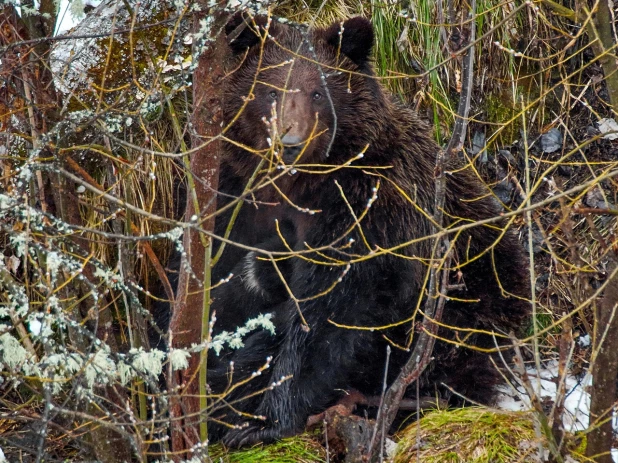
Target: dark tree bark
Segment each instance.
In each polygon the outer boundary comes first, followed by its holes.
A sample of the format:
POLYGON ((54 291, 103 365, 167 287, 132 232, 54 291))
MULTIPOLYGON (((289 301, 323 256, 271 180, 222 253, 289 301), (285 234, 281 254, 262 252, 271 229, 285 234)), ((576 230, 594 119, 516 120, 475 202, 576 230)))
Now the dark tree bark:
MULTIPOLYGON (((202 220, 216 211, 216 191, 218 183, 221 141, 216 139, 221 130, 224 65, 228 50, 224 29, 228 16, 221 7, 206 13, 213 19, 210 34, 212 40, 207 48, 200 56, 198 64, 193 76, 193 83, 192 146, 198 149, 191 154, 186 213, 187 222, 197 215, 199 226, 208 231, 214 230, 214 219, 202 220)), ((177 295, 170 325, 173 346, 179 348, 188 347, 206 338, 209 305, 210 267, 210 239, 193 229, 185 232, 183 243, 187 254, 183 259, 190 267, 197 279, 186 271, 186 264, 181 266, 177 295)), ((204 411, 204 397, 198 397, 206 379, 203 367, 206 356, 194 354, 189 361, 189 366, 185 371, 175 373, 171 384, 182 386, 172 402, 172 446, 177 459, 182 457, 182 452, 187 450, 206 437, 204 425, 198 431, 198 424, 206 418, 199 414, 204 411)), ((197 13, 194 18, 194 30, 198 30, 205 13, 197 13)), ((201 11, 208 12, 208 8, 204 4, 201 11)))
MULTIPOLYGON (((588 434, 586 454, 598 463, 612 463, 611 451, 613 439, 612 412, 616 399, 616 380, 618 373, 618 273, 612 275, 615 270, 610 273, 610 277, 602 299, 599 304, 596 316, 596 323, 594 351, 598 353, 592 367, 593 386, 591 392, 590 422, 594 429, 588 434)), ((612 268, 616 268, 615 263, 612 268)))
POLYGON ((612 15, 610 11, 608 0, 599 0, 596 11, 593 16, 592 26, 588 29, 594 28, 594 36, 590 37, 590 40, 598 39, 593 45, 593 49, 598 57, 604 72, 605 80, 610 101, 609 102, 614 110, 618 110, 618 67, 612 28, 611 19, 612 15))

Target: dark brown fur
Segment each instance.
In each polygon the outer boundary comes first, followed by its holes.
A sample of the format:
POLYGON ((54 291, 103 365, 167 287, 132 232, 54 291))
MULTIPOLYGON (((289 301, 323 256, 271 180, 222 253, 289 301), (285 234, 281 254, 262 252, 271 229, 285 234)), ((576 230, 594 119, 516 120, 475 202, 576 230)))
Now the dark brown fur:
MULTIPOLYGON (((226 122, 233 122, 225 135, 231 140, 222 162, 220 206, 240 195, 262 156, 268 168, 259 178, 279 176, 276 164, 296 162, 298 172, 277 179, 278 190, 268 185, 254 193, 259 205, 244 204, 230 238, 240 243, 272 251, 286 250, 274 228, 276 218, 288 243, 296 252, 332 245, 319 253, 305 255, 320 264, 296 257, 279 263, 290 289, 301 302, 300 309, 311 330, 304 329, 295 306, 271 265, 240 249, 228 245, 214 277, 225 277, 231 270, 239 276, 213 292, 213 307, 219 315, 219 329, 229 329, 264 311, 275 313, 276 336, 260 332, 248 336, 245 348, 213 360, 209 377, 215 390, 222 390, 226 384, 227 360, 235 360, 235 381, 251 374, 270 355, 274 357, 270 373, 238 390, 233 397, 238 398, 291 374, 293 378, 272 389, 236 405, 239 409, 266 417, 266 421, 250 420, 247 428, 227 430, 213 426, 213 435, 234 446, 275 439, 301 431, 308 416, 336 402, 343 390, 353 388, 371 396, 380 390, 386 351, 385 336, 404 346, 415 330, 411 322, 386 330, 337 329, 331 322, 358 327, 380 327, 408 320, 422 299, 431 241, 423 238, 430 234, 435 191, 433 174, 438 147, 432 138, 432 129, 413 112, 386 92, 375 78, 368 57, 373 39, 371 24, 361 17, 345 21, 342 37, 339 24, 305 33, 275 22, 270 25, 270 36, 261 46, 255 27, 264 35, 265 17, 248 25, 231 45, 236 57, 226 96, 226 122), (264 121, 276 113, 281 157, 268 157, 268 128, 264 121), (249 265, 256 273, 261 292, 249 290, 242 277, 249 265), (325 175, 323 165, 340 166, 364 151, 364 157, 325 175), (379 182, 377 197, 358 226, 353 224, 365 211, 379 182), (355 261, 342 279, 343 270, 349 260, 355 261), (320 212, 312 215, 288 204, 320 212), (333 287, 326 295, 312 297, 333 287)), ((465 289, 448 294, 471 302, 448 301, 443 321, 448 325, 501 332, 518 331, 528 311, 528 303, 511 295, 528 296, 526 258, 514 233, 500 222, 475 227, 450 237, 456 241, 455 263, 465 289)), ((442 382, 475 401, 490 402, 499 377, 486 354, 437 342, 435 358, 420 382, 424 393, 450 396, 442 382)), ((450 227, 499 215, 501 209, 472 169, 451 163, 447 180, 446 219, 450 227)), ((392 379, 408 355, 396 349, 389 368, 392 379)), ((494 341, 490 336, 472 335, 465 342, 491 348, 494 341)), ((230 216, 229 211, 217 220, 217 233, 222 236, 230 216)), ((224 410, 214 414, 218 419, 237 421, 235 415, 224 410)), ((228 28, 228 33, 237 29, 243 18, 237 15, 228 28)), ((442 329, 439 335, 454 338, 452 330, 442 329)))

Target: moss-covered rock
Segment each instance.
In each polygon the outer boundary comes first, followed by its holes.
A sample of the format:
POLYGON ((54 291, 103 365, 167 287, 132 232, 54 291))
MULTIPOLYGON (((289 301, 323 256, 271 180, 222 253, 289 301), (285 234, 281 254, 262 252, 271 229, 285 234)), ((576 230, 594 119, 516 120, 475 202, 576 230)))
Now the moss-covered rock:
POLYGON ((539 441, 535 433, 532 414, 524 412, 503 412, 480 408, 464 408, 455 410, 442 410, 429 413, 418 422, 412 424, 399 434, 399 442, 394 459, 394 463, 409 463, 413 462, 434 463, 492 463, 531 462, 535 461, 539 441), (416 443, 420 441, 420 449, 416 443))

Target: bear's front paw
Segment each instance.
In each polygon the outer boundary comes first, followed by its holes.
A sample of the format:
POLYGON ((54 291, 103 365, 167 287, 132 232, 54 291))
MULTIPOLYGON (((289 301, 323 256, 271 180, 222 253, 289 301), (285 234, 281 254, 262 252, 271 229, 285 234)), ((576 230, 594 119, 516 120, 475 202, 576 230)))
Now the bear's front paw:
POLYGON ((233 429, 227 432, 222 440, 225 446, 231 448, 238 448, 253 445, 257 443, 261 443, 268 444, 285 437, 285 436, 281 429, 267 427, 263 424, 259 424, 255 423, 241 429, 233 429))

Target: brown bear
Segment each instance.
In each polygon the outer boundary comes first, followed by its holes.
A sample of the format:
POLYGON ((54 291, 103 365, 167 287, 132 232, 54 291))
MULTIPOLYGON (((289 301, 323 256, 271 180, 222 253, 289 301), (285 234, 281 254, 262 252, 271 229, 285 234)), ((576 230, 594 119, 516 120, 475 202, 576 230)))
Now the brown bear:
MULTIPOLYGON (((230 447, 275 440, 302 431, 308 417, 337 402, 348 389, 375 396, 381 390, 389 342, 393 349, 388 369, 391 382, 409 355, 420 316, 431 252, 432 215, 435 195, 434 172, 438 146, 432 138, 432 128, 382 87, 369 61, 374 38, 371 22, 359 16, 323 29, 305 30, 262 17, 236 15, 226 27, 233 55, 225 98, 225 136, 228 141, 221 167, 219 205, 223 210, 216 222, 216 234, 224 236, 233 214, 230 200, 241 196, 244 201, 228 238, 244 246, 227 245, 214 271, 215 282, 233 272, 236 277, 212 291, 212 308, 217 312, 216 330, 228 330, 263 312, 274 314, 275 335, 260 330, 248 335, 243 348, 211 357, 208 378, 214 393, 222 393, 228 386, 229 361, 234 361, 232 384, 248 379, 270 357, 270 368, 235 389, 224 401, 217 401, 211 414, 214 421, 235 424, 233 428, 212 424, 211 438, 220 438, 230 447), (290 258, 277 254, 277 269, 259 251, 298 253, 290 258), (245 191, 249 179, 256 188, 245 191)), ((528 313, 528 277, 526 257, 515 234, 502 222, 497 221, 451 234, 454 245, 451 278, 457 289, 450 289, 439 337, 455 339, 453 327, 472 328, 506 334, 519 329, 528 313)), ((436 343, 434 359, 419 381, 424 396, 439 394, 457 404, 465 397, 483 403, 491 402, 499 377, 487 354, 445 342, 436 343)), ((444 225, 451 228, 500 215, 501 207, 469 166, 453 159, 448 166, 444 225)), ((457 333, 467 344, 494 348, 493 336, 465 332, 457 333)))

